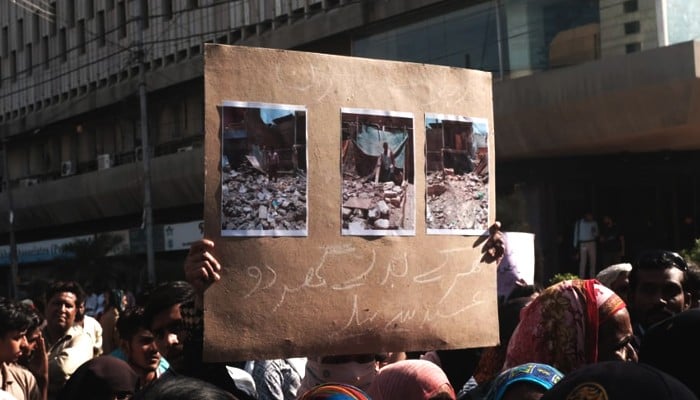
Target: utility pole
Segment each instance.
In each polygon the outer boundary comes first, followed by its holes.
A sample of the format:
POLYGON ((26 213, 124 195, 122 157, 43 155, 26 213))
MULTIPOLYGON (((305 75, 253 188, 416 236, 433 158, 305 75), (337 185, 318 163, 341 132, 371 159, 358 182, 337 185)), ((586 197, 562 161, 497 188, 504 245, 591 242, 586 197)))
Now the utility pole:
POLYGON ((500 0, 495 0, 495 9, 497 36, 497 47, 498 57, 499 71, 498 80, 501 81, 503 80, 503 58, 502 41, 501 24, 500 13, 501 9, 500 0))
POLYGON ((152 208, 151 189, 150 156, 148 137, 147 95, 146 90, 145 65, 144 35, 143 32, 145 26, 144 21, 146 17, 145 7, 147 7, 146 1, 140 1, 140 14, 138 19, 139 23, 137 28, 139 37, 137 53, 139 65, 139 83, 140 117, 141 143, 144 178, 144 198, 142 222, 146 240, 147 270, 148 284, 156 284, 156 279, 154 257, 152 208))
POLYGON ((9 171, 9 166, 7 144, 8 140, 5 133, 4 133, 2 138, 4 171, 3 172, 3 183, 7 192, 8 206, 9 237, 10 243, 10 277, 9 298, 13 299, 17 299, 18 293, 17 285, 18 275, 18 260, 14 229, 14 211, 12 192, 9 171))

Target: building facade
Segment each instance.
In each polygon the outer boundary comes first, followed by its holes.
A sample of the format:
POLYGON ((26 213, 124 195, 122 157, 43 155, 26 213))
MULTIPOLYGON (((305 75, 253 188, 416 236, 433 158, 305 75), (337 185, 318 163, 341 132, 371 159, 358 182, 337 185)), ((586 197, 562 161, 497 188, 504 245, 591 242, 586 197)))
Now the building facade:
POLYGON ((52 278, 85 269, 77 252, 64 251, 64 244, 101 235, 122 236, 121 245, 102 252, 104 264, 93 266, 89 277, 104 276, 104 270, 117 271, 112 278, 130 286, 144 281, 144 183, 149 181, 158 277, 166 278, 179 271, 187 244, 201 233, 203 186, 203 49, 205 43, 267 47, 427 63, 484 70, 493 72, 498 194, 497 217, 514 229, 526 229, 537 233, 541 279, 569 267, 568 231, 583 208, 610 214, 630 230, 630 250, 652 245, 678 247, 682 230, 678 223, 686 213, 697 217, 698 167, 691 161, 699 145, 694 123, 696 68, 694 39, 700 32, 700 6, 683 0, 504 0, 486 1, 388 0, 236 0, 73 0, 48 2, 24 1, 0 3, 0 133, 3 139, 0 235, 0 268, 9 272, 12 246, 18 248, 19 275, 22 282, 39 273, 52 278), (145 84, 146 103, 139 93, 145 84))

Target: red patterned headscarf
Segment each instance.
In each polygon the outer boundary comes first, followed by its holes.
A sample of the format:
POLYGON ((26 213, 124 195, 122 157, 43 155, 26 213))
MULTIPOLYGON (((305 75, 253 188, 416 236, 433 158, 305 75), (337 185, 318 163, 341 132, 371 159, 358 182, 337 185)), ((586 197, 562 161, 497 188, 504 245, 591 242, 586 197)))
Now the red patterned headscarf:
POLYGON ((594 279, 564 281, 546 288, 536 299, 521 311, 520 323, 516 328, 509 342, 504 369, 529 362, 549 364, 566 374, 586 364, 598 362, 598 336, 600 325, 625 306, 624 301, 611 290, 594 279))

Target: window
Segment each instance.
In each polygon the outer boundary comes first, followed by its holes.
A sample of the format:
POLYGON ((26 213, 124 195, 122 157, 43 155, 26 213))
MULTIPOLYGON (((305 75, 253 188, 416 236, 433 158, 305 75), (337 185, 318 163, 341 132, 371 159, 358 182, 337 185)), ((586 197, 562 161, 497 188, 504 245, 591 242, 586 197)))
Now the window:
POLYGON ((77 39, 78 49, 80 54, 85 54, 86 52, 86 36, 85 21, 86 20, 82 19, 78 21, 77 30, 77 39))
POLYGON ((641 51, 641 43, 639 42, 633 42, 635 43, 630 43, 625 45, 625 50, 627 54, 641 51))
POLYGON ((9 53, 9 28, 6 26, 2 28, 2 53, 1 53, 3 58, 7 58, 9 53))
POLYGON ((167 20, 171 20, 173 17, 173 15, 172 0, 162 0, 163 19, 167 21, 167 20))
POLYGON ((66 62, 67 60, 67 43, 66 30, 65 28, 61 28, 59 32, 59 51, 61 62, 66 62))
POLYGON ((67 0, 66 3, 67 10, 66 13, 67 15, 65 16, 68 27, 73 28, 75 25, 75 0, 67 0))
POLYGON ((26 44, 25 61, 25 69, 28 76, 32 75, 33 62, 33 58, 32 54, 33 48, 31 43, 26 44))
POLYGON ((623 2, 623 8, 625 13, 629 13, 638 11, 638 4, 637 0, 627 0, 623 2))
POLYGON ((625 34, 630 34, 639 33, 640 31, 640 22, 638 21, 632 21, 624 24, 624 30, 625 34))
POLYGON ((113 10, 115 6, 115 4, 114 0, 108 0, 104 3, 106 3, 106 10, 109 11, 113 10))
POLYGON ((58 12, 56 5, 56 2, 52 2, 50 5, 50 9, 52 10, 53 16, 50 21, 49 24, 49 28, 50 32, 48 33, 52 36, 55 36, 57 32, 57 22, 55 22, 59 19, 58 12))
POLYGON ((41 47, 42 55, 42 61, 45 68, 46 69, 48 69, 50 64, 49 63, 49 40, 48 36, 44 36, 42 39, 42 49, 41 47))
POLYGON ((118 37, 119 39, 126 38, 127 34, 126 17, 126 7, 124 1, 120 1, 118 4, 117 15, 118 37))
POLYGON ((17 22, 16 38, 17 36, 16 44, 17 42, 17 46, 21 51, 23 44, 24 46, 24 30, 23 19, 18 19, 17 22))
POLYGON ((149 14, 148 1, 146 0, 140 0, 140 6, 141 28, 144 29, 148 29, 149 27, 149 14))
POLYGON ((199 7, 198 0, 188 0, 188 1, 187 5, 188 9, 195 9, 199 7))
POLYGON ((95 14, 94 7, 94 0, 85 0, 85 17, 86 19, 90 19, 94 18, 95 14))
POLYGON ((10 78, 11 76, 13 82, 15 82, 17 78, 17 62, 16 51, 12 51, 10 55, 10 78))
POLYGON ((106 43, 105 32, 105 16, 104 11, 99 11, 97 14, 97 18, 96 22, 97 26, 97 43, 99 47, 104 47, 106 43))
POLYGON ((32 40, 34 42, 38 42, 40 39, 40 19, 38 14, 33 14, 32 19, 32 33, 33 31, 32 40))

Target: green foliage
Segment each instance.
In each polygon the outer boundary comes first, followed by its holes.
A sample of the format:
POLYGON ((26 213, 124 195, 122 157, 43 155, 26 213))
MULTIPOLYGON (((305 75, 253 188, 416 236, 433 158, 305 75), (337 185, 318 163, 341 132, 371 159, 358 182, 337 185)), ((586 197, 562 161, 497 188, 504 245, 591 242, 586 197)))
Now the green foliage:
POLYGON ((567 280, 580 279, 576 274, 568 273, 569 272, 565 273, 558 273, 553 276, 549 281, 549 285, 553 285, 560 282, 567 280))
POLYGON ((684 259, 692 261, 697 264, 700 264, 700 239, 696 239, 693 247, 688 249, 684 249, 679 252, 684 259))

